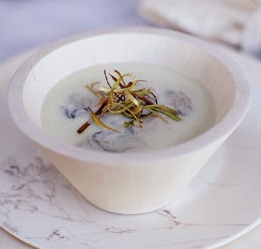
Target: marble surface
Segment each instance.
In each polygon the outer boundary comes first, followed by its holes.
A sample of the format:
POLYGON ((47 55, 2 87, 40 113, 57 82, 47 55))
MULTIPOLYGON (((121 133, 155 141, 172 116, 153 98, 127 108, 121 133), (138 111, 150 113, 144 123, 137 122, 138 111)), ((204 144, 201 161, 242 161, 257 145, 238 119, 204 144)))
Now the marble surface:
MULTIPOLYGON (((260 163, 260 117, 257 115, 261 90, 259 73, 261 69, 260 63, 241 55, 232 53, 233 58, 238 62, 247 75, 253 85, 254 101, 251 106, 251 111, 246 120, 231 139, 218 153, 211 166, 201 173, 202 178, 206 175, 210 177, 208 182, 201 182, 199 177, 194 182, 194 187, 187 190, 188 195, 172 206, 146 217, 146 222, 139 216, 132 218, 114 217, 94 208, 84 201, 35 149, 30 142, 21 135, 13 126, 7 112, 5 98, 7 84, 14 70, 26 57, 22 56, 0 67, 1 129, 0 158, 0 202, 1 226, 16 236, 41 248, 55 249, 76 247, 74 243, 83 248, 124 248, 121 243, 127 248, 158 248, 164 249, 171 248, 213 248, 226 241, 234 239, 255 226, 260 216, 261 206, 260 168, 256 166, 260 163), (221 197, 213 202, 199 199, 206 196, 210 198, 221 197), (75 234, 75 228, 80 229, 82 236, 75 234), (214 208, 214 213, 208 210, 208 205, 214 208), (208 219, 207 223, 200 223, 201 219, 208 219), (226 165, 231 166, 234 171, 229 171, 226 165), (184 205, 192 202, 198 205, 184 205), (191 237, 189 241, 188 231, 191 237)), ((47 1, 13 0, 15 1, 0 1, 0 62, 5 62, 13 56, 25 51, 70 35, 94 29, 128 25, 151 25, 141 18, 137 12, 138 0, 125 1, 115 0, 102 1, 81 0, 47 1)), ((249 233, 220 248, 225 249, 261 249, 261 227, 257 226, 249 233)), ((18 240, 0 228, 0 249, 28 249, 32 247, 18 240)))

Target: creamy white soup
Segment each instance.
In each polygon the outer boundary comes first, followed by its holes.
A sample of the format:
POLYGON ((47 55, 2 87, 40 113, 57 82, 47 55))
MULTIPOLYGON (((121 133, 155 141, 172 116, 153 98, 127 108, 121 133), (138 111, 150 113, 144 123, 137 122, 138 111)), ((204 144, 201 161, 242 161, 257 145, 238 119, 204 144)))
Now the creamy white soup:
POLYGON ((89 149, 111 152, 121 152, 142 151, 163 148, 176 145, 194 137, 208 129, 213 125, 215 117, 215 110, 214 101, 205 87, 200 83, 182 74, 164 67, 153 65, 133 63, 117 63, 113 64, 106 64, 90 67, 75 73, 67 77, 57 84, 48 94, 43 104, 41 116, 43 127, 51 134, 68 143, 89 149), (116 69, 123 74, 128 73, 132 73, 136 76, 138 80, 146 80, 137 83, 137 89, 150 89, 154 94, 158 104, 166 106, 176 110, 180 121, 176 121, 168 117, 161 113, 157 113, 162 117, 162 119, 154 115, 144 115, 147 117, 142 118, 142 128, 135 121, 129 126, 123 125, 131 120, 121 114, 107 113, 100 119, 108 128, 101 126, 93 121, 90 114, 90 108, 94 113, 99 107, 99 99, 85 86, 97 82, 101 82, 96 86, 108 89, 108 85, 105 80, 104 69, 107 73, 108 79, 113 86, 114 81, 109 74, 115 75, 114 70, 116 69), (80 135, 77 131, 82 125, 89 121, 90 124, 80 135))

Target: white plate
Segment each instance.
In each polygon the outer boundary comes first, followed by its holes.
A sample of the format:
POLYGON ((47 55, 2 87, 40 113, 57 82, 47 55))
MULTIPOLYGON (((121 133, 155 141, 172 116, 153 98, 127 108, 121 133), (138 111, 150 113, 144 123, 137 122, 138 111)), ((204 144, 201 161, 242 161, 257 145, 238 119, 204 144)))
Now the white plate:
POLYGON ((227 243, 247 232, 261 221, 260 215, 261 211, 261 121, 260 109, 261 103, 261 85, 260 80, 261 64, 255 61, 237 54, 231 54, 247 74, 251 84, 253 95, 249 113, 243 123, 194 180, 191 184, 174 203, 159 211, 150 214, 128 216, 111 214, 96 208, 83 199, 40 153, 30 141, 22 135, 14 125, 9 117, 6 100, 6 91, 10 77, 18 65, 24 60, 26 56, 14 59, 0 68, 0 118, 1 122, 0 139, 0 226, 13 235, 29 244, 42 249, 144 249, 173 249, 214 248, 227 243))

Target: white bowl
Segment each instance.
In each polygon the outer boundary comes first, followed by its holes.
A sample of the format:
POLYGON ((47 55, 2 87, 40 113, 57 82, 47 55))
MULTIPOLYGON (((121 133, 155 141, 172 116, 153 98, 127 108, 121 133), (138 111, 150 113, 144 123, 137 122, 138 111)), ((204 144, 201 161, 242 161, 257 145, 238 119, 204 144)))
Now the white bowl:
POLYGON ((127 214, 143 213, 158 209, 168 204, 184 189, 217 149, 241 122, 248 108, 250 95, 249 87, 239 69, 227 57, 204 42, 186 35, 171 31, 147 28, 126 28, 112 31, 92 33, 57 43, 41 50, 28 59, 18 70, 11 81, 9 92, 9 105, 11 114, 18 127, 31 139, 35 142, 58 169, 87 200, 96 206, 112 212, 127 214), (172 147, 145 152, 133 153, 112 153, 87 150, 64 143, 49 134, 42 128, 41 119, 41 110, 44 99, 53 86, 65 77, 79 70, 98 64, 110 62, 137 62, 161 65, 181 72, 199 81, 206 86, 214 98, 217 109, 215 125, 200 135, 188 141, 172 147))

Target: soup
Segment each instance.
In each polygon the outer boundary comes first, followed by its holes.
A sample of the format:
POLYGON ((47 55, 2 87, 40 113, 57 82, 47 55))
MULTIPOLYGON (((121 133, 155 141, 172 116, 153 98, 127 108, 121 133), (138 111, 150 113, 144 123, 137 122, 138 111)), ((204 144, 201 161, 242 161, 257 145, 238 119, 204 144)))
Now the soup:
MULTIPOLYGON (((90 67, 75 73, 67 77, 57 84, 48 94, 44 101, 42 109, 41 118, 43 127, 51 134, 57 137, 63 141, 83 148, 111 152, 121 152, 142 151, 165 148, 176 145, 192 138, 200 134, 208 129, 214 124, 215 114, 215 107, 213 99, 205 87, 200 83, 180 73, 161 66, 135 63, 113 63, 90 67), (150 89, 150 98, 159 105, 168 107, 176 110, 179 121, 176 121, 168 117, 161 112, 153 113, 147 110, 140 116, 146 116, 140 119, 140 124, 138 121, 120 113, 107 113, 99 120, 103 125, 93 121, 90 111, 95 112, 99 107, 99 100, 92 91, 91 86, 105 90, 110 90, 109 83, 111 86, 116 82, 115 69, 122 74, 129 73, 133 73, 140 82, 137 83, 137 90, 150 89), (82 125, 89 121, 88 127, 81 132, 77 132, 82 125), (104 75, 104 69, 109 73, 104 75)), ((134 79, 127 75, 125 80, 130 82, 134 79)))

